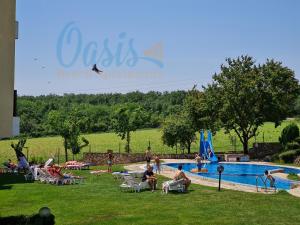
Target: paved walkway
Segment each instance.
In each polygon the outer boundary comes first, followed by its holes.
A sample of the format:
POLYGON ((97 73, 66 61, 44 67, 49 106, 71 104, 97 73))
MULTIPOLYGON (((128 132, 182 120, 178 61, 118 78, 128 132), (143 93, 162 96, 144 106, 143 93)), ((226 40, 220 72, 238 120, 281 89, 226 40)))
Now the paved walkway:
MULTIPOLYGON (((266 192, 265 190, 258 188, 258 192, 255 186, 244 185, 240 184, 231 183, 224 181, 222 181, 221 187, 225 189, 248 192, 257 193, 257 192, 266 194, 271 194, 275 192, 273 191, 268 191, 266 192)), ((192 183, 207 186, 214 187, 218 188, 218 182, 217 180, 213 180, 208 178, 199 176, 189 172, 186 172, 187 176, 191 179, 192 183)), ((161 175, 162 175, 171 179, 174 177, 176 171, 175 167, 174 169, 170 167, 164 166, 162 166, 162 168, 161 175)), ((132 171, 144 171, 145 169, 145 164, 139 163, 135 163, 137 164, 132 164, 125 166, 126 169, 132 171)), ((182 159, 166 159, 162 161, 165 163, 195 163, 195 161, 194 160, 182 159)), ((292 189, 288 192, 293 195, 299 197, 300 197, 300 187, 297 188, 293 189, 292 189)), ((270 165, 270 163, 260 162, 249 162, 249 164, 255 164, 270 165)))

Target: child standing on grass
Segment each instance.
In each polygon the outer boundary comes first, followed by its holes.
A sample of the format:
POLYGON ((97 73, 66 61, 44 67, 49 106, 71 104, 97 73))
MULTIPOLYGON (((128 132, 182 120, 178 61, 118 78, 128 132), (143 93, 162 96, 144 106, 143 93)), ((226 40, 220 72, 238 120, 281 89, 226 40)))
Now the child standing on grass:
POLYGON ((108 173, 111 173, 112 171, 113 156, 111 152, 109 152, 108 155, 107 163, 108 165, 108 173))
POLYGON ((147 167, 150 166, 151 158, 152 158, 151 155, 151 147, 149 146, 146 151, 145 154, 146 161, 147 167))
POLYGON ((155 162, 156 169, 156 173, 159 173, 159 175, 161 170, 160 165, 160 157, 159 159, 158 155, 156 155, 154 160, 155 162))

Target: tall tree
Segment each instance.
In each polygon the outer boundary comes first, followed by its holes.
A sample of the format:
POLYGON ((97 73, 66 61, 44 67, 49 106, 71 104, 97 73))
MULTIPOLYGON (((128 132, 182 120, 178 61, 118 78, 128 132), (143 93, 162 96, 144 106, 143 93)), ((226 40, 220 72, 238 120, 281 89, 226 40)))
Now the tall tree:
POLYGON ((274 122, 276 126, 288 115, 291 109, 290 104, 294 103, 295 99, 299 92, 299 87, 298 82, 295 78, 294 72, 286 67, 283 67, 281 63, 269 60, 263 65, 256 65, 252 57, 246 56, 242 56, 235 59, 226 59, 227 65, 221 65, 221 73, 213 75, 213 82, 204 89, 204 93, 207 105, 212 111, 216 112, 219 119, 226 132, 234 130, 243 145, 244 154, 248 154, 248 144, 249 140, 256 135, 258 127, 266 121, 274 122))
POLYGON ((143 110, 139 107, 133 104, 127 104, 119 107, 114 113, 112 121, 113 123, 113 129, 117 135, 121 137, 122 140, 126 138, 126 143, 125 150, 128 154, 130 152, 131 132, 136 130, 141 127, 141 126, 144 122, 145 118, 145 114, 143 110))
POLYGON ((68 149, 70 149, 71 150, 73 154, 78 154, 82 148, 88 145, 90 143, 84 138, 82 138, 83 143, 79 140, 80 134, 80 128, 84 122, 85 121, 82 121, 78 112, 75 108, 68 113, 63 112, 59 111, 51 111, 48 115, 48 123, 52 129, 56 130, 62 137, 65 151, 65 160, 68 161, 68 149))
POLYGON ((211 95, 208 99, 207 96, 203 93, 196 89, 195 85, 190 91, 188 91, 186 98, 184 102, 184 106, 183 109, 190 121, 192 125, 196 131, 199 131, 203 129, 209 129, 214 133, 220 126, 218 115, 217 111, 212 110, 215 108, 214 104, 217 104, 213 97, 211 95))
POLYGON ((189 118, 185 112, 182 113, 178 115, 174 115, 167 118, 163 126, 162 132, 163 131, 162 137, 163 143, 173 148, 175 146, 178 144, 185 149, 187 149, 189 154, 191 151, 191 144, 196 140, 195 129, 190 118, 189 118))

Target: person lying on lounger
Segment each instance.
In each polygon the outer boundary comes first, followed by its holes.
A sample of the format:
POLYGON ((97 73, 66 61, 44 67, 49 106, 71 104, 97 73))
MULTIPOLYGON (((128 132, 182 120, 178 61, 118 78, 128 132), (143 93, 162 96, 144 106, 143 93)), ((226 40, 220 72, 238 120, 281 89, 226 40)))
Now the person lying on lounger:
POLYGON ((185 174, 182 170, 182 166, 181 163, 178 167, 178 171, 176 173, 174 177, 174 180, 179 180, 184 179, 185 191, 187 191, 189 186, 191 183, 191 181, 185 174))
POLYGON ((152 166, 147 166, 147 170, 145 171, 143 176, 142 178, 142 182, 148 182, 149 185, 153 193, 154 189, 155 191, 157 180, 153 172, 153 170, 152 166))
POLYGON ((12 162, 11 159, 8 159, 8 161, 3 163, 3 165, 7 167, 7 168, 12 170, 12 171, 18 166, 12 162))
POLYGON ((64 178, 64 176, 61 172, 61 168, 57 166, 53 165, 52 165, 48 168, 48 172, 54 177, 60 178, 64 178))

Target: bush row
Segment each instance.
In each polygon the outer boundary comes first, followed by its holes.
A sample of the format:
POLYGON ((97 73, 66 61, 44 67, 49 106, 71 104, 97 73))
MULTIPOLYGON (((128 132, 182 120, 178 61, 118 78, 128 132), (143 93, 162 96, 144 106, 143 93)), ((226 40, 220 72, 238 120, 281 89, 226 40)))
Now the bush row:
POLYGON ((287 163, 293 163, 294 161, 297 157, 298 156, 300 156, 300 149, 293 149, 295 150, 291 150, 281 153, 280 155, 279 153, 279 158, 282 162, 287 163))

